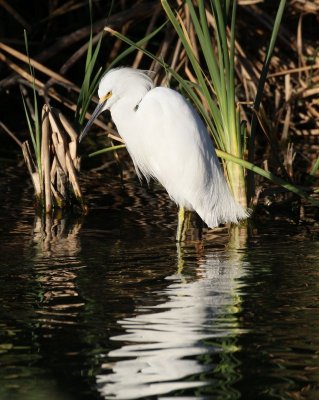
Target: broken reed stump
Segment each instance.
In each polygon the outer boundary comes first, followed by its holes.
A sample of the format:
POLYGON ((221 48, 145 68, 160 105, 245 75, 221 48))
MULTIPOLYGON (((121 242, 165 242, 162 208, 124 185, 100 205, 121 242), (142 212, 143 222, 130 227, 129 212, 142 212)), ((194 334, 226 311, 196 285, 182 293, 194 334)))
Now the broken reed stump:
POLYGON ((41 144, 40 163, 35 162, 32 156, 28 140, 21 144, 24 158, 33 183, 38 207, 49 214, 55 208, 63 209, 77 205, 81 207, 83 213, 87 212, 87 208, 84 202, 77 176, 80 166, 80 159, 77 154, 77 134, 71 124, 59 110, 52 108, 45 104, 42 109, 41 128, 41 144))

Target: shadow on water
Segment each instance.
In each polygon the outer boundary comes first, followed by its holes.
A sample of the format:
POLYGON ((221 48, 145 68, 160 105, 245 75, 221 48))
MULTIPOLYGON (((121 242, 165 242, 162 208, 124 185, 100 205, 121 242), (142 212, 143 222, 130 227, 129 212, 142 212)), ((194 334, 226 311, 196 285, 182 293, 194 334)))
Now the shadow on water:
POLYGON ((225 230, 205 235, 206 241, 193 242, 181 247, 174 245, 175 209, 157 185, 151 192, 129 181, 124 188, 106 183, 103 187, 92 182, 88 196, 91 210, 85 219, 43 219, 34 216, 29 187, 12 177, 10 183, 0 180, 4 204, 0 211, 0 368, 0 399, 133 399, 137 398, 256 399, 315 399, 319 397, 318 264, 319 248, 317 239, 305 240, 298 225, 279 222, 257 227, 248 234, 246 230, 232 230, 230 237, 225 230))

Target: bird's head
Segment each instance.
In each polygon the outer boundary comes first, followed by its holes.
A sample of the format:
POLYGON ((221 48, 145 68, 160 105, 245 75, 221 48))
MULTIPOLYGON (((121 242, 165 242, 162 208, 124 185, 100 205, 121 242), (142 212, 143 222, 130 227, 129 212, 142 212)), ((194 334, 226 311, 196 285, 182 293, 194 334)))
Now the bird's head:
POLYGON ((79 142, 86 136, 95 119, 105 110, 110 110, 115 103, 126 95, 136 96, 142 98, 145 93, 154 87, 154 84, 151 78, 143 71, 131 68, 118 68, 108 71, 101 79, 98 90, 99 102, 92 115, 89 121, 88 121, 79 138, 79 142))

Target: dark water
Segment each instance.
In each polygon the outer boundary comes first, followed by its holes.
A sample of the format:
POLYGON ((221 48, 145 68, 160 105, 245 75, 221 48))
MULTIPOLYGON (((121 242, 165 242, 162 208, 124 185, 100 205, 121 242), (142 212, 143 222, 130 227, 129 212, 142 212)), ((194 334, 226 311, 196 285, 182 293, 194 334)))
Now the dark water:
POLYGON ((101 188, 102 178, 92 178, 87 194, 91 210, 88 216, 81 220, 42 220, 34 215, 29 185, 7 175, 1 177, 0 244, 0 399, 47 399, 51 400, 160 398, 165 399, 319 399, 319 240, 314 228, 306 235, 307 228, 293 223, 272 221, 244 230, 206 235, 204 242, 192 242, 179 249, 174 243, 175 225, 175 209, 160 188, 148 189, 140 187, 136 181, 128 181, 123 189, 109 179, 101 188))

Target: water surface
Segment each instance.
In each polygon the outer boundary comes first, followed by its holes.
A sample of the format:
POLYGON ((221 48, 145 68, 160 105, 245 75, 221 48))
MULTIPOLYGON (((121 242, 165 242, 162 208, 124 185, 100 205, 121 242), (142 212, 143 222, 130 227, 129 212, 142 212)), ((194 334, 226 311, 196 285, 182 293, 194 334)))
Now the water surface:
POLYGON ((175 226, 175 209, 160 187, 144 188, 132 178, 122 188, 116 178, 93 178, 86 187, 91 212, 84 218, 46 220, 35 216, 32 201, 32 190, 27 182, 23 182, 14 175, 0 177, 2 199, 0 213, 0 399, 119 399, 152 398, 221 399, 319 399, 319 286, 318 281, 319 240, 316 231, 292 222, 272 221, 230 233, 224 230, 204 236, 204 241, 196 241, 179 248, 174 242, 175 226))

